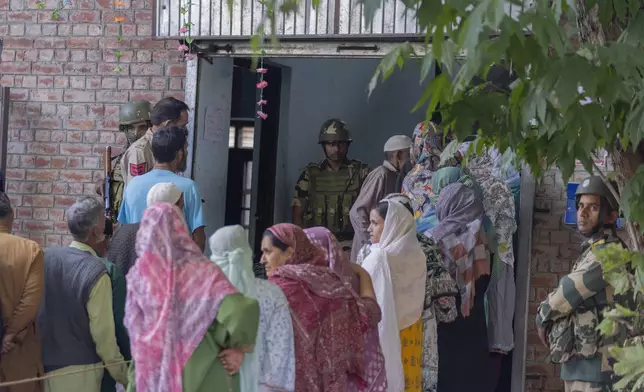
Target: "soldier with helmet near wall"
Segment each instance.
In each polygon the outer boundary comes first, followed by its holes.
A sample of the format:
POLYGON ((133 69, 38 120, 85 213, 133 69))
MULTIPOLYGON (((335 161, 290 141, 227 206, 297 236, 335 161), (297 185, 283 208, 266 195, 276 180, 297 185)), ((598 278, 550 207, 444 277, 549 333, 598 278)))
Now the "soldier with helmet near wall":
POLYGON ((327 228, 337 237, 346 252, 350 249, 353 237, 353 229, 349 216, 350 210, 370 169, 367 165, 357 160, 349 159, 347 155, 352 139, 347 125, 339 119, 330 119, 323 123, 319 133, 318 143, 322 146, 326 158, 318 163, 310 163, 301 174, 295 187, 295 193, 292 204, 293 223, 304 228, 316 226, 322 226, 327 228))
POLYGON ((609 363, 608 348, 614 343, 615 337, 607 338, 601 336, 597 328, 603 317, 603 308, 614 303, 613 290, 604 279, 602 267, 593 250, 602 248, 611 243, 619 243, 625 246, 617 236, 616 230, 618 202, 600 176, 591 176, 583 181, 576 189, 577 229, 585 239, 582 245, 582 253, 574 264, 570 273, 562 277, 557 287, 539 306, 536 319, 539 338, 550 351, 550 362, 561 364, 561 377, 564 382, 566 392, 600 392, 609 391, 613 381, 613 370, 609 363))
MULTIPOLYGON (((119 117, 119 131, 124 133, 126 138, 126 145, 124 151, 143 136, 151 126, 151 118, 152 104, 147 101, 141 100, 127 103, 120 108, 119 117)), ((123 153, 111 157, 110 190, 111 216, 112 222, 116 222, 116 217, 119 211, 125 184, 121 164, 123 153)), ((98 184, 97 193, 103 196, 103 183, 98 184)))

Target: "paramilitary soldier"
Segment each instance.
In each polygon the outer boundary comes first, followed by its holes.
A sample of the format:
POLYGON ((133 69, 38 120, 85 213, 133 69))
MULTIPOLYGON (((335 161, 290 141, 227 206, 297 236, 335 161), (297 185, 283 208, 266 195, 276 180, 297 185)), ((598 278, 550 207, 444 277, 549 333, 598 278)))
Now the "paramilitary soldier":
POLYGON ((175 125, 187 133, 186 125, 188 122, 188 113, 189 107, 184 102, 172 97, 165 97, 156 103, 152 109, 150 117, 151 125, 147 130, 144 135, 129 146, 123 155, 120 163, 123 170, 123 181, 126 186, 133 177, 142 175, 152 170, 155 162, 152 152, 151 145, 152 136, 157 129, 171 125, 175 125))
MULTIPOLYGON (((150 102, 142 100, 129 102, 120 108, 119 119, 119 131, 124 133, 126 138, 126 149, 142 137, 151 126, 151 116, 152 106, 150 102)), ((121 160, 124 152, 115 156, 111 157, 111 164, 112 170, 111 174, 110 197, 112 217, 112 221, 116 223, 116 217, 118 214, 122 198, 124 187, 124 179, 121 164, 121 160)), ((103 183, 98 184, 97 192, 101 195, 103 194, 103 183)))
POLYGON ((310 163, 301 174, 295 187, 295 195, 292 203, 293 223, 304 228, 316 226, 323 226, 329 229, 337 238, 343 246, 345 251, 350 250, 353 234, 353 228, 349 217, 350 209, 358 194, 363 182, 370 170, 368 166, 360 161, 347 158, 349 146, 352 141, 349 131, 345 123, 337 119, 330 119, 323 123, 319 133, 319 143, 323 148, 326 158, 321 163, 310 163))
POLYGON ((613 290, 603 278, 602 268, 593 250, 603 247, 610 242, 623 244, 616 234, 616 228, 618 204, 616 199, 600 177, 594 175, 584 180, 576 190, 577 229, 586 239, 582 244, 582 253, 574 264, 570 273, 561 279, 558 286, 539 306, 536 322, 540 339, 550 349, 550 361, 561 364, 561 377, 564 381, 566 392, 604 392, 609 390, 613 373, 609 363, 608 348, 611 342, 602 339, 596 328, 601 320, 604 307, 613 303, 613 290))

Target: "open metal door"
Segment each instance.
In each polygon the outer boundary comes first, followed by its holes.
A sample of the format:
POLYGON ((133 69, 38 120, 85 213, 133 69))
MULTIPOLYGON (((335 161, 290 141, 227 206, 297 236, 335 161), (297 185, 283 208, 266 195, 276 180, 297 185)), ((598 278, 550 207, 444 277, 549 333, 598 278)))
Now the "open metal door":
POLYGON ((0 191, 5 192, 5 183, 6 173, 8 133, 9 117, 9 107, 10 87, 2 87, 0 90, 0 191))

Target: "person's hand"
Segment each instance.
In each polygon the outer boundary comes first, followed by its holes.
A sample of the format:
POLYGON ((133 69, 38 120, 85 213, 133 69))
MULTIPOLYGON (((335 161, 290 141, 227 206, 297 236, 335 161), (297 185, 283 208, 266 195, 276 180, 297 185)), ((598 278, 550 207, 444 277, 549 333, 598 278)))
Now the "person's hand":
POLYGON ((7 334, 9 335, 5 335, 2 341, 2 348, 1 350, 2 354, 8 353, 14 349, 16 345, 16 343, 14 340, 14 335, 12 334, 7 334))
POLYGON ((538 335, 540 340, 544 346, 548 348, 550 347, 549 345, 547 333, 546 328, 542 327, 538 328, 537 329, 538 335))
POLYGON ((239 348, 231 348, 222 350, 218 356, 224 367, 230 376, 238 373, 244 358, 244 352, 239 348))
POLYGON ((371 280, 371 278, 369 274, 366 270, 356 263, 351 263, 350 266, 354 274, 356 274, 360 280, 367 279, 371 280))

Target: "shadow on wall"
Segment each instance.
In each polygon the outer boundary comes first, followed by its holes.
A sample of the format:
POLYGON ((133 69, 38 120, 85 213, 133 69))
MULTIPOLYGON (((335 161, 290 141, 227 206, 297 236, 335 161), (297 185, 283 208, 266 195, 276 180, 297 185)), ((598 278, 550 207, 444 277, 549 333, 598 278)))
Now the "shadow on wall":
POLYGON ((422 94, 422 87, 419 83, 420 64, 409 62, 402 71, 397 71, 383 84, 378 86, 372 95, 368 97, 368 84, 380 60, 372 59, 275 59, 276 63, 289 67, 290 81, 286 79, 283 86, 282 99, 289 107, 282 109, 280 124, 280 151, 285 153, 278 161, 275 222, 290 220, 290 204, 295 184, 303 168, 310 162, 324 159, 323 151, 317 143, 318 132, 322 123, 329 118, 340 118, 348 124, 354 141, 349 152, 349 158, 362 160, 373 167, 381 164, 383 157, 382 147, 390 136, 397 134, 411 135, 416 124, 424 119, 424 109, 411 114, 412 109, 422 94))

